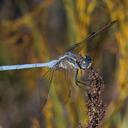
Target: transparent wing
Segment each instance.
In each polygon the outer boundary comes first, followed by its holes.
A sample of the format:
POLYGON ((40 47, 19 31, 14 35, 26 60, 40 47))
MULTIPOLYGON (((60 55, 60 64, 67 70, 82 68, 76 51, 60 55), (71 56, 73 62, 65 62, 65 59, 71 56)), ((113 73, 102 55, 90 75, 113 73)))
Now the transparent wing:
POLYGON ((39 86, 38 90, 39 88, 39 97, 40 99, 39 98, 40 106, 40 112, 42 110, 46 103, 49 95, 50 89, 52 83, 54 71, 53 69, 49 69, 42 75, 41 80, 39 86))
POLYGON ((80 42, 73 45, 66 51, 70 52, 69 51, 73 53, 78 53, 83 49, 87 42, 89 42, 93 37, 95 33, 96 32, 92 33, 86 38, 81 41, 80 42))
POLYGON ((56 93, 57 96, 59 100, 62 104, 66 104, 68 101, 70 97, 72 86, 73 85, 72 80, 72 72, 69 70, 61 69, 59 69, 55 71, 53 82, 56 93))
POLYGON ((81 41, 80 42, 73 45, 66 51, 69 52, 69 51, 73 53, 78 53, 84 48, 85 48, 86 43, 90 41, 96 36, 102 32, 106 31, 106 30, 112 26, 113 24, 117 22, 117 21, 118 20, 112 21, 107 24, 106 25, 102 27, 98 30, 97 31, 92 33, 86 38, 81 41))

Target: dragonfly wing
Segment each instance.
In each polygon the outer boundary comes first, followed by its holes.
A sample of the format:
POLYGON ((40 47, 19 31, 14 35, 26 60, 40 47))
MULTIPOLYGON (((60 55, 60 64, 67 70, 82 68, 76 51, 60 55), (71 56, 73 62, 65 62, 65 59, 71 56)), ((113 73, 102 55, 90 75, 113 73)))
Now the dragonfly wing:
POLYGON ((71 79, 72 77, 71 76, 71 72, 68 70, 63 69, 59 69, 55 71, 55 75, 53 76, 55 76, 53 80, 54 87, 56 92, 56 94, 59 100, 62 104, 66 104, 68 102, 71 92, 72 84, 73 84, 71 79))
POLYGON ((38 87, 39 91, 39 96, 40 100, 39 98, 40 102, 39 100, 40 104, 40 110, 42 110, 42 109, 45 105, 47 101, 49 95, 50 89, 50 85, 51 87, 53 77, 54 71, 53 69, 48 69, 42 76, 41 80, 41 84, 39 84, 39 89, 38 87), (43 86, 42 84, 43 82, 43 86))
POLYGON ((84 50, 86 46, 85 47, 86 44, 84 40, 83 42, 82 42, 72 45, 70 49, 68 50, 67 51, 67 52, 71 52, 75 54, 78 54, 84 50))
POLYGON ((84 50, 85 50, 86 46, 86 42, 87 43, 92 40, 92 38, 95 33, 96 32, 92 32, 88 37, 77 43, 76 43, 70 47, 67 51, 70 52, 77 54, 78 54, 84 50))
POLYGON ((86 43, 90 42, 91 40, 99 34, 105 31, 111 27, 111 26, 117 22, 117 20, 113 20, 115 21, 112 21, 108 23, 99 29, 95 32, 92 32, 88 37, 84 39, 80 42, 73 45, 66 51, 70 52, 69 51, 74 53, 78 53, 84 48, 85 48, 86 43))

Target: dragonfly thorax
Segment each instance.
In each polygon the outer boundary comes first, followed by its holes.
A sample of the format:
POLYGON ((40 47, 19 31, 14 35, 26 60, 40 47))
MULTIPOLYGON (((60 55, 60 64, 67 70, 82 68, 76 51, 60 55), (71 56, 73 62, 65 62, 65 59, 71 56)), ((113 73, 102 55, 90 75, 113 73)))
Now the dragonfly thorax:
POLYGON ((69 69, 78 69, 79 68, 78 64, 77 64, 75 59, 70 58, 66 58, 66 59, 60 61, 58 65, 60 68, 69 69))
POLYGON ((65 56, 60 57, 56 66, 57 67, 63 68, 66 69, 70 68, 79 69, 79 68, 82 69, 86 69, 90 67, 91 65, 91 57, 87 56, 83 57, 82 56, 78 56, 70 52, 69 52, 64 55, 65 56))
POLYGON ((77 55, 74 54, 70 52, 68 52, 63 55, 65 56, 61 56, 58 60, 58 62, 56 66, 62 68, 67 69, 71 68, 69 69, 73 68, 78 69, 79 67, 77 61, 77 57, 78 59, 77 55))

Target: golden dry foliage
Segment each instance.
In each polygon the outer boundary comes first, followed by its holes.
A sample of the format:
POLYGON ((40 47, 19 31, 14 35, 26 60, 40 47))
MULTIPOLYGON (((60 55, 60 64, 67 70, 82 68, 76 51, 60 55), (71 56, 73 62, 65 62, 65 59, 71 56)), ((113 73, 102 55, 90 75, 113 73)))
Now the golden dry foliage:
MULTIPOLYGON (((24 0, 21 2, 17 2, 17 0, 6 0, 8 4, 4 3, 0 4, 2 10, 0 14, 0 65, 12 64, 27 63, 44 62, 59 56, 71 45, 82 40, 84 38, 91 32, 95 31, 100 27, 110 21, 114 20, 118 20, 118 23, 113 26, 107 32, 103 33, 96 38, 89 42, 85 43, 85 51, 81 54, 88 54, 92 56, 93 60, 93 64, 96 68, 103 76, 106 85, 104 98, 107 105, 106 117, 103 122, 103 128, 127 128, 128 124, 127 122, 128 118, 128 77, 128 32, 128 0, 65 0, 61 1, 57 0, 32 0, 31 2, 28 0, 24 0), (18 11, 14 12, 15 8, 20 10, 20 16, 14 18, 13 16, 17 15, 18 11)), ((31 69, 31 70, 0 72, 0 127, 11 127, 15 128, 20 127, 26 128, 30 127, 35 128, 40 128, 44 127, 49 128, 76 128, 79 123, 86 125, 88 120, 86 101, 82 90, 73 84, 67 86, 66 80, 64 81, 55 75, 56 79, 51 85, 49 94, 48 91, 48 79, 43 75, 47 69, 31 69), (41 100, 40 96, 42 96, 44 105, 42 109, 40 109, 41 100), (69 93, 65 90, 71 89, 69 93), (56 88, 61 92, 56 92, 56 88), (45 98, 49 95, 47 99, 45 98)), ((69 77, 73 82, 73 75, 69 77)))

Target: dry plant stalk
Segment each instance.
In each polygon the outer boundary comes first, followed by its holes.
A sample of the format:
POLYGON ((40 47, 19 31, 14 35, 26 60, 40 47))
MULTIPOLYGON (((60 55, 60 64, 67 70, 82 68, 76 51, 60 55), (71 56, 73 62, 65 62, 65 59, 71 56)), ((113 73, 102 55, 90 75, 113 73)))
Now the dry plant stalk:
POLYGON ((88 88, 87 93, 86 91, 88 97, 87 101, 88 113, 88 119, 89 117, 88 125, 86 126, 79 125, 79 128, 96 128, 100 127, 100 126, 105 115, 105 106, 102 99, 102 93, 104 89, 104 82, 101 76, 93 69, 90 69, 86 72, 88 72, 86 77, 87 79, 87 84, 88 88))

